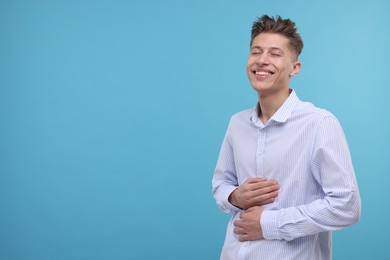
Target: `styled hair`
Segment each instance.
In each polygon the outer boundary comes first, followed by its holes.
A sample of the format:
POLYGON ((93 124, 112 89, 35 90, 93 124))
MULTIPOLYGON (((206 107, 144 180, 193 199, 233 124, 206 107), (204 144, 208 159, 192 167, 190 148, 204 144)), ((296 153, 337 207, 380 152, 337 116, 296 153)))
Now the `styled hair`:
POLYGON ((289 42, 289 46, 290 48, 296 56, 295 59, 299 56, 303 48, 303 42, 301 37, 297 31, 296 25, 292 20, 288 19, 283 19, 279 16, 276 16, 276 18, 267 16, 268 15, 264 15, 257 19, 253 24, 251 32, 251 40, 250 45, 251 47, 255 37, 262 33, 274 33, 282 35, 288 38, 289 42))

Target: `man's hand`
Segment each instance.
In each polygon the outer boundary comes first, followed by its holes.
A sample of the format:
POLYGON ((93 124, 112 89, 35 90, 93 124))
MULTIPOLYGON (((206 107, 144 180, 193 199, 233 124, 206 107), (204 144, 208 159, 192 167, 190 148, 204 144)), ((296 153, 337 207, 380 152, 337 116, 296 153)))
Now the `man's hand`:
POLYGON ((240 216, 240 220, 238 220, 234 221, 235 228, 234 229, 234 233, 239 235, 239 241, 243 242, 245 241, 254 240, 258 240, 263 239, 262 229, 261 228, 260 221, 261 215, 264 210, 260 207, 253 207, 241 212, 240 216))
POLYGON ((278 194, 279 186, 277 182, 272 180, 266 180, 263 178, 256 177, 258 178, 251 178, 243 183, 235 190, 231 193, 228 200, 231 204, 235 206, 243 209, 247 209, 251 207, 264 205, 273 202, 275 198, 278 194))

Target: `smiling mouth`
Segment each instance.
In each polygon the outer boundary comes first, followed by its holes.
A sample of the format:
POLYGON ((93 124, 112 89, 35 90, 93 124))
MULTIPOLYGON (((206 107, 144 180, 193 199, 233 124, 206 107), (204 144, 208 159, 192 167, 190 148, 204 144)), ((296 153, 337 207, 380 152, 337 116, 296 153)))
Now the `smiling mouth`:
POLYGON ((275 73, 267 70, 257 70, 259 71, 253 70, 252 72, 257 76, 259 76, 264 77, 269 76, 274 74, 275 73))
POLYGON ((273 74, 271 72, 263 71, 255 71, 255 74, 258 75, 264 76, 273 74))

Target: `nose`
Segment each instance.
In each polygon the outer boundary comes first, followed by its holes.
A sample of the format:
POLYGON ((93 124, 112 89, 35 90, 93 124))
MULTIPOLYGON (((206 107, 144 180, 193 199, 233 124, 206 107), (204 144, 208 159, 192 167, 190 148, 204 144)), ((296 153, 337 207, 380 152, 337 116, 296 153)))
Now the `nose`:
POLYGON ((261 66, 269 64, 269 62, 268 55, 265 53, 263 53, 259 55, 257 60, 256 63, 259 66, 261 66))

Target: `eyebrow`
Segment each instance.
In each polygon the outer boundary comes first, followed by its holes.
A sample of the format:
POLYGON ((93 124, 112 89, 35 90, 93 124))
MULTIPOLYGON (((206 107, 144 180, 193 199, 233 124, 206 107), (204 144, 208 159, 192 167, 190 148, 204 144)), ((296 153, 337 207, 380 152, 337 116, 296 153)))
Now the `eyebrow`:
MULTIPOLYGON (((271 51, 278 51, 284 53, 283 49, 282 49, 278 47, 269 47, 271 48, 267 48, 271 51)), ((252 45, 251 50, 255 49, 259 49, 261 50, 265 49, 259 46, 253 46, 252 45)))

